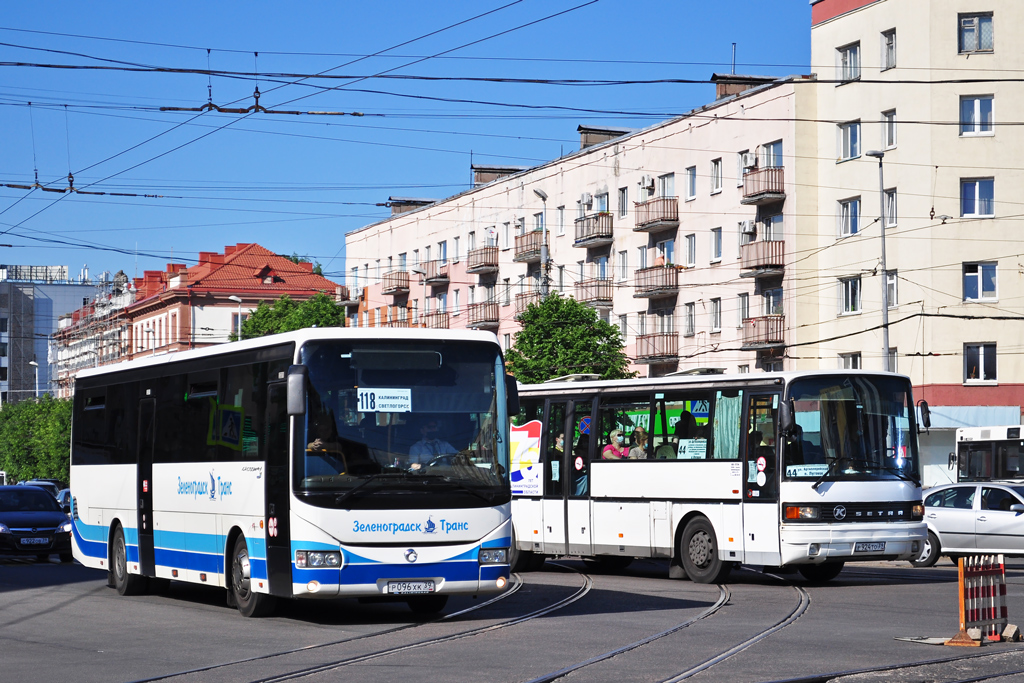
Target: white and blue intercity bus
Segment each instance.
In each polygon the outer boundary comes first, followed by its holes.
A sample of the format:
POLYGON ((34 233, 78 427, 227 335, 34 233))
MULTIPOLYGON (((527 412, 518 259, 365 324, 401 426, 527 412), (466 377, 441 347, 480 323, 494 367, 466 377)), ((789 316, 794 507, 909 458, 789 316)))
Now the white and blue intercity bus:
POLYGON ((305 330, 147 358, 81 371, 76 380, 72 433, 71 476, 74 557, 86 566, 104 570, 121 595, 141 593, 170 579, 224 587, 229 601, 246 617, 270 614, 277 598, 352 597, 404 601, 417 612, 439 612, 451 595, 502 591, 508 583, 510 534, 509 416, 518 410, 514 383, 506 376, 500 348, 494 335, 480 332, 325 328, 305 330))

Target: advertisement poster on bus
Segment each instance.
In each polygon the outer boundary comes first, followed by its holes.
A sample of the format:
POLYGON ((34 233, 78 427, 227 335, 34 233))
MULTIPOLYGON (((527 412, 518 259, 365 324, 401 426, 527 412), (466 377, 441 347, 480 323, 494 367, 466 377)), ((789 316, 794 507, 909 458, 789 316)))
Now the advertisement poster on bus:
POLYGON ((511 485, 512 493, 517 495, 538 496, 542 495, 542 464, 540 460, 540 441, 542 429, 541 421, 534 420, 520 426, 512 425, 510 430, 511 452, 511 485))

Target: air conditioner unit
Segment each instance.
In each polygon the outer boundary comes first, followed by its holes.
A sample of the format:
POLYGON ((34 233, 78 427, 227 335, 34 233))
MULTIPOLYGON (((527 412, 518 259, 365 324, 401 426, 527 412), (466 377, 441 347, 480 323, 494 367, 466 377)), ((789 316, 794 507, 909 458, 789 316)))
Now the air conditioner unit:
POLYGON ((741 233, 749 235, 753 235, 756 234, 756 226, 755 221, 751 220, 744 220, 739 223, 740 227, 741 233))
POLYGON ((588 193, 583 193, 581 196, 581 203, 586 206, 590 207, 593 203, 593 198, 592 194, 588 193))
POLYGON ((747 152, 742 154, 742 158, 741 163, 744 168, 752 168, 757 166, 757 157, 756 153, 747 152))
POLYGON ((654 186, 654 180, 652 176, 648 175, 641 176, 640 183, 641 187, 646 188, 650 188, 654 186))

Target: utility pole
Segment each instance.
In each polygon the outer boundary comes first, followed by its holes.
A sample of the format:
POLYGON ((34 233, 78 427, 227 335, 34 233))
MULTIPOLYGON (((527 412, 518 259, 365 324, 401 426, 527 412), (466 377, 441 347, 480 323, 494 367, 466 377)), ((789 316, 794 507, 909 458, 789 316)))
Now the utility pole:
POLYGON ((879 219, 881 243, 882 297, 882 321, 883 343, 883 368, 886 372, 891 371, 890 362, 889 328, 888 310, 889 306, 888 297, 888 280, 886 262, 886 254, 885 231, 886 224, 885 215, 885 197, 883 167, 884 152, 874 150, 866 152, 867 156, 878 159, 880 208, 880 215, 879 219))
POLYGON ((543 190, 534 188, 533 192, 542 200, 543 205, 542 212, 542 233, 541 256, 541 294, 545 299, 549 292, 549 258, 547 232, 546 209, 546 203, 548 196, 543 190))

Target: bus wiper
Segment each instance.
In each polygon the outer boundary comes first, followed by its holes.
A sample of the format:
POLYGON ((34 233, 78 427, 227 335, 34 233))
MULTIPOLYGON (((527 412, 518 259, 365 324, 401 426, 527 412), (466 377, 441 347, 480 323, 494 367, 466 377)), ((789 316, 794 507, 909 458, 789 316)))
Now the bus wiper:
POLYGON ((442 481, 479 498, 489 505, 492 505, 492 499, 469 486, 451 477, 442 475, 421 475, 416 478, 442 481))
POLYGON ((841 458, 834 458, 832 462, 828 464, 826 470, 812 485, 812 490, 817 491, 818 487, 824 482, 826 478, 830 476, 833 468, 840 459, 841 458))
POLYGON ((921 487, 921 482, 912 476, 904 474, 900 468, 886 466, 879 469, 892 473, 899 479, 913 483, 918 487, 921 487))
POLYGON ((340 506, 341 504, 370 483, 382 479, 407 478, 409 474, 403 473, 379 473, 371 475, 360 483, 335 498, 335 505, 340 506))

